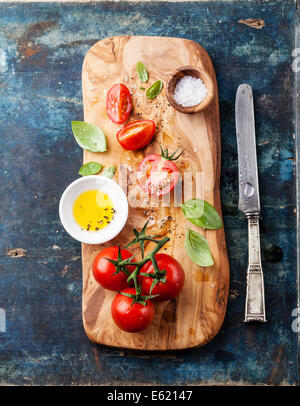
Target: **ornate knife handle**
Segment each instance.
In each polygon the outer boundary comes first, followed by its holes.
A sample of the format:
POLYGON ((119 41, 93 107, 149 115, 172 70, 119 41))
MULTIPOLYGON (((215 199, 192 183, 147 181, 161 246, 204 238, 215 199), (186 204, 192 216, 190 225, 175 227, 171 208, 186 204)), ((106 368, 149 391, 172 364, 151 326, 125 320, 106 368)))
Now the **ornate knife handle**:
POLYGON ((265 307, 264 282, 261 263, 260 242, 259 219, 259 215, 247 215, 248 221, 249 256, 249 262, 247 272, 247 287, 246 294, 245 317, 245 322, 256 321, 266 322, 265 307))

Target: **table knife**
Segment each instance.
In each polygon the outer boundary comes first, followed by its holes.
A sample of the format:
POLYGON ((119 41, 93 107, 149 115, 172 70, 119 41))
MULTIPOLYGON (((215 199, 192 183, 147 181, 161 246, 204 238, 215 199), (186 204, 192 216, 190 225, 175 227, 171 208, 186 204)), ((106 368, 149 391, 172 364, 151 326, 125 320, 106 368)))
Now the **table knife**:
POLYGON ((244 214, 248 221, 248 258, 247 279, 245 313, 245 322, 257 321, 266 322, 265 307, 264 282, 261 261, 259 224, 260 210, 258 175, 256 151, 255 124, 254 116, 253 95, 251 86, 247 84, 241 84, 237 90, 235 106, 235 114, 238 153, 239 189, 239 202, 238 207, 244 214))

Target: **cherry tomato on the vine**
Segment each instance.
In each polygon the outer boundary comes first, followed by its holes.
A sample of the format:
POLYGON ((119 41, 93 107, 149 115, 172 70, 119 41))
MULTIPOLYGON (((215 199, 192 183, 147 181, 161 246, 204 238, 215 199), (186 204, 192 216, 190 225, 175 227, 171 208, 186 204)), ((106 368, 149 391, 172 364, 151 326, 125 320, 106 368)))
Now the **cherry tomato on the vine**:
MULTIPOLYGON (((165 276, 166 282, 159 281, 152 289, 151 295, 159 295, 152 300, 158 301, 162 301, 174 299, 179 294, 182 289, 184 285, 185 278, 185 274, 183 269, 179 263, 172 257, 166 254, 162 253, 157 253, 155 257, 159 270, 161 271, 165 270, 166 272, 165 276)), ((153 282, 153 278, 141 275, 140 274, 139 279, 141 283, 141 287, 143 294, 148 295, 150 294, 151 287, 153 282)), ((141 269, 139 273, 154 274, 155 272, 152 262, 148 261, 141 269)))
MULTIPOLYGON (((93 261, 92 270, 95 280, 100 284, 106 289, 114 291, 119 291, 128 287, 127 279, 129 275, 122 271, 116 274, 116 266, 106 259, 107 258, 114 260, 118 260, 119 248, 120 247, 114 246, 112 247, 105 248, 101 251, 100 251, 93 261)), ((132 253, 125 249, 121 249, 121 255, 122 259, 127 259, 132 257, 132 253)), ((129 274, 136 268, 134 266, 125 266, 129 274)))
POLYGON ((112 302, 111 309, 111 313, 114 321, 120 329, 125 331, 134 333, 135 332, 141 331, 148 327, 151 323, 154 317, 155 312, 153 303, 149 298, 145 304, 139 303, 140 302, 133 303, 133 298, 126 296, 121 293, 133 295, 137 294, 135 288, 128 288, 119 293, 115 296, 112 302))

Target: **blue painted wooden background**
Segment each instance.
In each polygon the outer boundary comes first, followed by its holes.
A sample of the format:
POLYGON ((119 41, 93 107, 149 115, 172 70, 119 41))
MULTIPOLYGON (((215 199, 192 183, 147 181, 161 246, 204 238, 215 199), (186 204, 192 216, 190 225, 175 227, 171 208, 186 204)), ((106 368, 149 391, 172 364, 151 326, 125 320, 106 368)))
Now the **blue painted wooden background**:
POLYGON ((297 306, 294 195, 294 154, 292 94, 293 82, 292 63, 294 0, 270 1, 173 3, 136 3, 60 4, 56 3, 0 4, 0 243, 0 308, 6 312, 6 325, 0 323, 0 384, 119 384, 123 383, 204 384, 222 383, 249 384, 295 384, 298 378, 297 365, 297 335, 291 330, 291 311, 297 306), (81 67, 85 52, 99 39, 118 34, 175 36, 193 39, 205 47, 213 59, 219 83, 222 138, 222 198, 227 241, 231 266, 231 288, 227 315, 223 328, 216 338, 205 347, 185 352, 154 354, 115 350, 94 345, 84 334, 81 318, 81 278, 80 245, 64 232, 58 218, 58 201, 65 187, 76 178, 82 159, 82 150, 75 144, 70 127, 71 120, 82 120, 81 67), (283 258, 273 264, 263 255, 266 290, 268 323, 263 325, 245 325, 241 323, 243 318, 247 253, 247 226, 242 214, 238 212, 237 155, 234 120, 235 91, 241 82, 251 83, 254 89, 256 112, 258 152, 262 208, 262 252, 274 244, 282 249, 283 258), (259 30, 240 24, 238 19, 259 18, 265 20, 265 27, 259 30), (20 247, 27 251, 27 257, 8 256, 7 251, 20 247))

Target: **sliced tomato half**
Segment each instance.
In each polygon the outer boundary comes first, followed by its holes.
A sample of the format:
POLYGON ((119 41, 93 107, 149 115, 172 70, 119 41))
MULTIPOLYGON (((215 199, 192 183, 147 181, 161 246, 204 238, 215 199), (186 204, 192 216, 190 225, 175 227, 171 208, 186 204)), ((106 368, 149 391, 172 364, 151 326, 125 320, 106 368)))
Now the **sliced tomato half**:
POLYGON ((123 148, 127 150, 137 150, 142 148, 149 144, 153 137, 155 132, 155 123, 151 120, 142 120, 136 121, 130 123, 118 131, 117 136, 118 141, 123 148))
POLYGON ((149 194, 153 194, 158 196, 166 194, 173 190, 179 179, 179 171, 176 165, 173 161, 179 158, 183 151, 175 157, 177 150, 171 155, 169 155, 168 150, 161 147, 162 153, 161 155, 153 154, 146 156, 141 162, 138 168, 137 179, 140 186, 145 193, 149 194))
POLYGON ((118 124, 125 122, 128 117, 130 113, 132 108, 131 97, 130 93, 127 87, 124 84, 120 83, 112 86, 108 92, 107 96, 106 107, 108 115, 111 121, 118 124))

